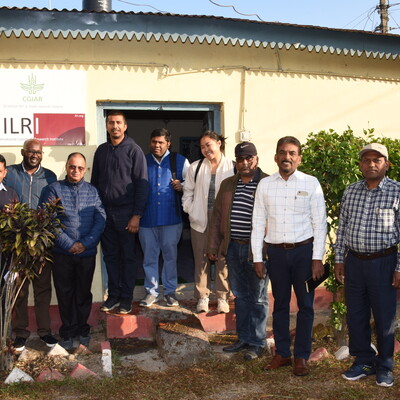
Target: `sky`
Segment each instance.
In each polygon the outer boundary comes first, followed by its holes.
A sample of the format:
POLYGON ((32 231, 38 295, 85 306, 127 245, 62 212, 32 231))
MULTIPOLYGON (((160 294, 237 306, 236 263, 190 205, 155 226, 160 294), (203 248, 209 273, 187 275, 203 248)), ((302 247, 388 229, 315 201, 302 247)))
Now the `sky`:
MULTIPOLYGON (((267 22, 278 22, 303 25, 310 25, 342 29, 352 29, 372 31, 380 24, 380 18, 376 9, 380 0, 142 0, 138 1, 132 0, 112 0, 112 7, 113 11, 140 12, 166 12, 176 14, 203 15, 211 15, 232 18, 259 20, 267 22)), ((40 8, 78 10, 82 10, 82 0, 0 0, 0 5, 8 7, 35 7, 40 8)), ((400 2, 386 0, 389 6, 389 23, 390 33, 400 34, 400 2)))

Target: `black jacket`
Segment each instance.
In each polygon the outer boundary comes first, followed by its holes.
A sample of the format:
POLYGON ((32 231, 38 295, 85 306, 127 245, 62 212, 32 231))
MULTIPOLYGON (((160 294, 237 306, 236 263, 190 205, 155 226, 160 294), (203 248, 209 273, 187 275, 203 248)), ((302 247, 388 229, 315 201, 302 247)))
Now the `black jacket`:
POLYGON ((132 207, 132 215, 142 215, 146 204, 148 193, 148 184, 147 163, 143 152, 133 139, 129 137, 125 134, 123 141, 118 146, 113 146, 109 138, 106 143, 101 144, 96 151, 94 157, 91 182, 99 191, 103 203, 106 209, 112 207, 132 207))

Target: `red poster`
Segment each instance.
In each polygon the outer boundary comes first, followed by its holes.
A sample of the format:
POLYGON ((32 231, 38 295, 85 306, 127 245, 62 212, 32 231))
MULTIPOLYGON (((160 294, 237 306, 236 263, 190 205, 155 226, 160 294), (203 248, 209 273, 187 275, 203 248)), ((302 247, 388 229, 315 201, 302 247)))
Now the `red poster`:
POLYGON ((85 114, 34 114, 34 138, 38 139, 42 144, 47 146, 54 145, 85 145, 85 114))

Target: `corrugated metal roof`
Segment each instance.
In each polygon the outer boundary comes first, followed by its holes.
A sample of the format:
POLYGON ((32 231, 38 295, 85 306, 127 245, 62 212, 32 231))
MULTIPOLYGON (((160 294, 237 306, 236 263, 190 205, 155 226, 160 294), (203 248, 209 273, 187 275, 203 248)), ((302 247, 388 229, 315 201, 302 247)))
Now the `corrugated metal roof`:
POLYGON ((195 16, 154 13, 110 12, 98 12, 18 8, 1 7, 0 12, 0 34, 9 37, 13 34, 18 37, 22 36, 67 37, 91 37, 146 40, 156 40, 209 43, 278 48, 303 50, 335 54, 356 55, 377 58, 400 59, 400 35, 382 34, 363 31, 333 29, 320 27, 264 22, 208 16, 195 16))

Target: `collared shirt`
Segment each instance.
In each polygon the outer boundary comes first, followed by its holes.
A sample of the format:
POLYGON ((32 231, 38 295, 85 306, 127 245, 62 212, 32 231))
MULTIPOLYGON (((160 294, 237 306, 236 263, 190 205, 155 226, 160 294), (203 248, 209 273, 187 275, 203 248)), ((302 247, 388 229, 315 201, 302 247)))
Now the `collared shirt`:
MULTIPOLYGON (((343 263, 346 251, 349 249, 361 253, 375 253, 397 245, 400 237, 399 233, 400 219, 399 211, 400 193, 400 183, 386 177, 384 177, 377 187, 373 189, 369 190, 365 179, 351 185, 347 188, 342 198, 339 225, 335 247, 335 263, 343 263)), ((398 255, 396 271, 400 271, 400 253, 398 255)))
POLYGON ((7 189, 1 181, 0 186, 0 191, 4 191, 2 190, 7 191, 7 189))
POLYGON ((252 223, 252 214, 254 203, 254 199, 258 181, 252 180, 246 184, 239 178, 233 199, 230 219, 231 233, 231 238, 234 239, 245 240, 250 239, 252 223))
MULTIPOLYGON (((190 165, 189 161, 186 158, 183 166, 182 173, 183 180, 185 180, 186 179, 187 171, 190 165)), ((155 162, 156 162, 160 165, 164 159, 165 158, 170 154, 170 151, 167 149, 160 161, 152 154, 152 156, 155 162)))
POLYGON ((325 201, 321 186, 316 178, 296 170, 288 179, 284 180, 278 172, 261 180, 257 189, 253 213, 253 226, 251 239, 254 262, 262 262, 262 254, 263 240, 268 243, 298 243, 314 236, 313 251, 313 260, 322 260, 325 251, 327 227, 325 201))

